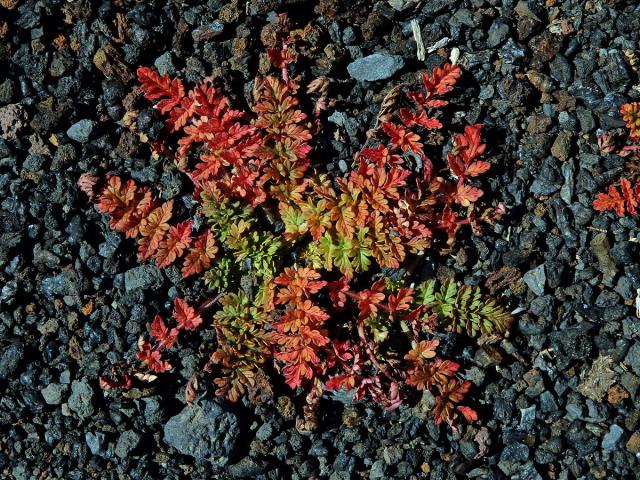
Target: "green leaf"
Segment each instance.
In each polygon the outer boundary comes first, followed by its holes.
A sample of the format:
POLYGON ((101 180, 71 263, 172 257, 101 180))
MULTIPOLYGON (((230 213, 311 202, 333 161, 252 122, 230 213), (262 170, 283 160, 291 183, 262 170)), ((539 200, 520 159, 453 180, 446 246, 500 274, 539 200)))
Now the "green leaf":
POLYGON ((300 209, 290 206, 288 206, 281 210, 281 220, 283 221, 285 228, 285 235, 289 238, 297 238, 303 235, 308 231, 307 222, 300 209))
POLYGON ((431 305, 436 301, 435 292, 435 288, 436 282, 434 279, 430 279, 420 284, 416 289, 416 299, 419 305, 431 305))
POLYGON ((353 259, 353 265, 357 272, 363 272, 369 269, 372 262, 368 259, 372 257, 372 251, 368 248, 371 244, 371 240, 367 236, 369 229, 365 227, 365 228, 359 230, 357 235, 353 242, 353 246, 350 255, 353 259))
POLYGON ((338 234, 338 241, 336 245, 334 245, 334 253, 333 257, 335 266, 346 276, 350 278, 353 274, 353 267, 350 260, 353 247, 352 241, 343 236, 338 234))
POLYGON ((331 271, 333 266, 333 261, 335 254, 335 249, 331 235, 327 232, 325 232, 318 242, 318 246, 317 250, 321 257, 323 261, 322 262, 326 270, 331 271))

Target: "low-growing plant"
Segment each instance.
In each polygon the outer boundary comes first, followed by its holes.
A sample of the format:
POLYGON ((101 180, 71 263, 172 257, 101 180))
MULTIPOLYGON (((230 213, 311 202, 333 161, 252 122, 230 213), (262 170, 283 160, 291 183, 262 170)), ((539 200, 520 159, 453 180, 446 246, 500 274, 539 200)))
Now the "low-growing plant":
POLYGON ((615 153, 621 156, 629 158, 627 176, 629 178, 622 178, 615 184, 609 185, 607 193, 599 193, 593 204, 594 209, 598 211, 614 211, 620 218, 627 214, 634 215, 638 214, 637 208, 640 202, 640 184, 637 179, 640 172, 640 115, 640 102, 632 102, 621 106, 621 114, 626 124, 627 131, 625 135, 617 133, 607 132, 599 137, 598 142, 600 149, 605 153, 615 153))
MULTIPOLYGON (((97 208, 108 216, 110 227, 137 241, 139 261, 153 259, 160 269, 179 264, 183 276, 200 275, 215 295, 218 310, 208 320, 181 299, 176 299, 170 326, 158 315, 150 325, 150 339, 140 338, 137 356, 147 370, 157 375, 172 368, 164 355, 178 343, 180 333, 208 323, 214 327, 217 345, 199 376, 212 375, 217 394, 234 402, 243 396, 257 402, 272 396, 272 374, 281 374, 288 386, 305 392, 307 404, 299 428, 314 428, 316 407, 324 391, 348 390, 356 401, 366 396, 388 408, 395 408, 412 395, 411 391, 427 390, 435 394, 434 419, 454 426, 459 414, 472 421, 477 415, 470 407, 460 405, 471 384, 458 375, 460 364, 439 357, 440 333, 453 332, 473 336, 505 333, 512 317, 492 300, 484 298, 478 287, 428 280, 413 288, 384 277, 385 270, 415 266, 425 251, 451 248, 461 227, 467 226, 479 234, 481 222, 491 222, 503 213, 503 207, 481 209, 477 204, 483 193, 476 180, 491 167, 482 157, 481 125, 470 125, 454 136, 451 147, 445 154, 441 145, 444 116, 439 113, 448 103, 444 98, 454 87, 462 72, 458 66, 449 63, 421 75, 421 88, 402 96, 400 87, 393 88, 348 175, 335 177, 329 174, 321 153, 314 150, 315 125, 299 106, 300 80, 289 75, 296 54, 288 40, 281 49, 269 49, 269 57, 281 73, 256 79, 251 112, 236 111, 210 78, 187 90, 181 81, 143 67, 137 70, 143 94, 165 118, 167 130, 162 149, 192 181, 199 212, 208 222, 196 229, 196 222, 174 220, 172 201, 159 202, 150 188, 111 175, 97 191, 97 208)), ((128 385, 123 379, 105 376, 104 387, 128 385)), ((95 179, 83 178, 83 189, 92 195, 95 179)), ((193 398, 198 384, 197 378, 187 385, 187 396, 193 398)), ((315 113, 326 107, 326 98, 317 98, 315 113)))

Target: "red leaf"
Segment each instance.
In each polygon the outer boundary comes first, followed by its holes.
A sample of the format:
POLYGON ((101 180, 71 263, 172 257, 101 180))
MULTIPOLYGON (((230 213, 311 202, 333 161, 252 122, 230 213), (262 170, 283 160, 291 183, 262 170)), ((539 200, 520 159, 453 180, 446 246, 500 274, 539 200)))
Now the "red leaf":
POLYGON ((411 302, 413 302, 413 288, 400 288, 396 294, 390 294, 388 300, 388 304, 389 308, 392 313, 400 311, 404 311, 409 309, 411 302))
POLYGON ((466 175, 473 177, 477 176, 489 170, 491 165, 487 162, 481 161, 475 161, 468 166, 466 170, 466 175))
POLYGON ((132 385, 132 381, 130 376, 126 374, 118 374, 115 368, 112 367, 111 371, 112 375, 111 376, 105 375, 99 376, 99 384, 100 388, 104 390, 108 390, 116 388, 121 388, 125 390, 130 389, 132 385))
POLYGON ((119 176, 113 176, 108 178, 106 186, 101 193, 97 207, 102 213, 111 213, 119 209, 128 207, 135 197, 137 189, 135 182, 132 180, 128 180, 126 184, 123 185, 119 176))
POLYGON ((389 122, 385 122, 381 125, 384 131, 390 138, 392 143, 404 151, 410 150, 415 153, 421 155, 423 150, 423 145, 420 141, 420 136, 411 131, 407 130, 403 127, 389 122))
POLYGON ((171 348, 177 340, 179 331, 175 328, 169 329, 165 324, 162 318, 160 315, 156 315, 150 327, 150 334, 158 343, 157 348, 160 349, 171 348))
POLYGON ((283 68, 294 61, 295 61, 295 54, 291 49, 287 49, 269 48, 267 51, 268 57, 273 66, 279 69, 283 68))
POLYGON ((464 417, 466 420, 470 422, 479 420, 478 419, 478 415, 476 411, 469 407, 465 406, 458 406, 457 409, 464 417))
POLYGON ((196 312, 194 308, 190 306, 183 300, 177 297, 174 299, 174 306, 173 317, 176 321, 179 329, 194 330, 202 323, 202 318, 196 312))
POLYGON ((338 375, 332 377, 326 382, 324 386, 326 390, 339 390, 343 388, 346 390, 352 390, 355 386, 356 379, 354 375, 350 374, 344 374, 338 375))
POLYGON ((160 351, 152 349, 151 344, 142 337, 140 337, 138 344, 139 350, 137 354, 138 359, 152 371, 158 373, 164 372, 172 368, 171 364, 163 360, 160 351))
POLYGON ((461 75, 461 70, 459 66, 446 63, 441 67, 435 67, 430 75, 426 73, 422 73, 422 81, 427 94, 442 95, 451 91, 457 82, 461 75))
POLYGON ((274 283, 282 287, 278 291, 276 302, 280 304, 296 304, 301 303, 303 299, 309 298, 311 295, 316 293, 328 283, 324 281, 317 281, 321 278, 320 274, 312 269, 304 267, 300 268, 294 268, 286 267, 280 275, 274 279, 274 283))
POLYGON ((466 126, 464 134, 455 135, 452 152, 448 153, 447 158, 450 167, 454 175, 463 178, 470 176, 476 176, 487 171, 491 165, 486 162, 475 161, 485 152, 486 145, 482 143, 480 132, 483 125, 478 124, 466 126))
POLYGON ((628 212, 633 215, 636 215, 636 208, 638 205, 638 201, 640 198, 640 185, 636 185, 635 192, 628 180, 623 178, 620 183, 621 183, 622 196, 624 197, 625 201, 625 205, 628 212))
POLYGON ((416 125, 419 125, 429 130, 441 129, 443 125, 438 119, 428 117, 424 109, 420 109, 417 115, 407 108, 402 108, 398 111, 403 122, 406 126, 410 128, 416 125))
POLYGON ((332 302, 334 307, 339 308, 344 308, 347 298, 346 293, 350 291, 349 283, 347 278, 343 276, 342 278, 336 281, 327 283, 327 287, 329 292, 329 296, 332 302))
POLYGON ((362 320, 376 315, 379 307, 380 307, 382 302, 385 298, 385 294, 383 292, 385 288, 385 282, 383 279, 375 282, 370 289, 362 291, 358 293, 358 306, 360 313, 358 318, 362 320))
POLYGON ((625 213, 625 202, 620 193, 614 185, 610 185, 608 189, 608 194, 603 193, 599 193, 593 204, 594 209, 598 211, 614 210, 619 217, 623 217, 625 213))
POLYGON ((146 99, 153 100, 164 98, 157 105, 158 110, 162 113, 166 113, 173 109, 173 107, 179 104, 185 93, 183 84, 180 79, 171 80, 167 74, 161 76, 152 69, 145 67, 140 67, 137 71, 138 79, 141 83, 141 88, 146 99))

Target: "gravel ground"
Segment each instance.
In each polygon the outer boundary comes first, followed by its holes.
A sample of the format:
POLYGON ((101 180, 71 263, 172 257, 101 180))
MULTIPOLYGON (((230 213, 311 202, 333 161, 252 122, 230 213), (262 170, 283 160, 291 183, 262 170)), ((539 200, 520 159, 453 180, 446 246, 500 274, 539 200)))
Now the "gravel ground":
POLYGON ((640 321, 633 310, 640 277, 638 220, 594 213, 591 205, 596 192, 621 175, 625 160, 597 152, 597 131, 620 128, 619 105, 640 98, 633 52, 640 50, 640 7, 633 1, 530 0, 248 1, 0 0, 0 71, 8 73, 0 84, 0 477, 9 479, 302 478, 417 478, 610 479, 636 478, 640 451, 640 321), (469 396, 480 413, 479 422, 462 425, 458 433, 436 426, 410 405, 389 413, 367 403, 350 404, 339 399, 323 401, 319 430, 305 436, 295 431, 295 406, 300 400, 283 387, 272 405, 225 404, 209 394, 189 408, 182 401, 185 381, 198 369, 198 344, 188 345, 171 381, 124 393, 101 391, 97 378, 112 365, 132 364, 136 340, 156 311, 168 309, 176 292, 191 288, 175 271, 137 264, 132 243, 112 232, 75 183, 81 173, 117 173, 162 187, 163 197, 189 204, 188 184, 168 163, 151 158, 148 147, 119 123, 128 106, 142 106, 137 127, 152 138, 159 132, 154 112, 131 96, 136 66, 149 65, 192 81, 219 74, 240 103, 264 64, 259 32, 274 19, 274 12, 288 12, 296 28, 310 24, 316 34, 298 67, 303 78, 331 77, 336 104, 327 122, 336 173, 352 157, 374 120, 378 104, 391 85, 415 80, 420 71, 442 63, 457 46, 465 74, 453 100, 458 110, 453 124, 485 123, 492 168, 484 190, 509 210, 502 224, 461 242, 450 256, 437 259, 436 268, 454 271, 458 279, 494 288, 518 314, 509 337, 491 345, 466 345, 460 353, 467 377, 476 385, 469 396), (427 52, 425 61, 418 61, 410 23, 417 20, 427 52))

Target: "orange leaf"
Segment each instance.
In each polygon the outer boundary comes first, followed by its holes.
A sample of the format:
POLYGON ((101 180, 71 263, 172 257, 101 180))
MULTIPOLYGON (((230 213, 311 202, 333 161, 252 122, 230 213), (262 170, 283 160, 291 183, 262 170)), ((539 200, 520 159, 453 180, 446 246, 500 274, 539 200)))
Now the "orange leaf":
POLYGON ((470 422, 479 420, 478 419, 478 415, 476 411, 469 407, 465 406, 458 406, 457 409, 464 417, 466 420, 470 422))
POLYGON ((189 251, 184 260, 182 271, 183 278, 200 273, 209 268, 213 259, 218 251, 218 249, 215 244, 215 240, 210 230, 208 230, 195 239, 194 245, 189 251))
POLYGON ((598 211, 614 210, 618 216, 622 217, 625 213, 625 203, 623 198, 620 193, 614 185, 610 185, 608 189, 608 194, 603 193, 599 193, 593 204, 594 209, 598 211))
POLYGON ((455 194, 454 195, 454 201, 465 207, 467 207, 478 200, 483 194, 482 190, 478 188, 459 182, 457 185, 455 194))
POLYGON ((173 263, 179 257, 183 254, 185 249, 191 244, 191 228, 192 222, 189 220, 175 226, 171 226, 167 235, 160 243, 155 257, 158 268, 165 268, 173 263))
POLYGON ((137 188, 135 182, 132 180, 128 180, 126 184, 123 185, 119 176, 113 176, 107 179, 107 184, 100 195, 97 207, 102 213, 110 213, 115 211, 116 209, 128 207, 133 200, 135 196, 137 188))
POLYGON ((404 127, 388 122, 384 122, 382 125, 383 130, 389 137, 392 143, 404 151, 408 151, 409 150, 416 154, 421 155, 423 151, 423 145, 420 141, 420 136, 415 133, 405 129, 404 127))
POLYGON ((147 258, 156 252, 169 227, 168 222, 171 218, 172 214, 173 199, 152 210, 152 211, 140 224, 139 231, 143 238, 139 241, 139 245, 144 246, 144 255, 139 255, 143 258, 147 258))

